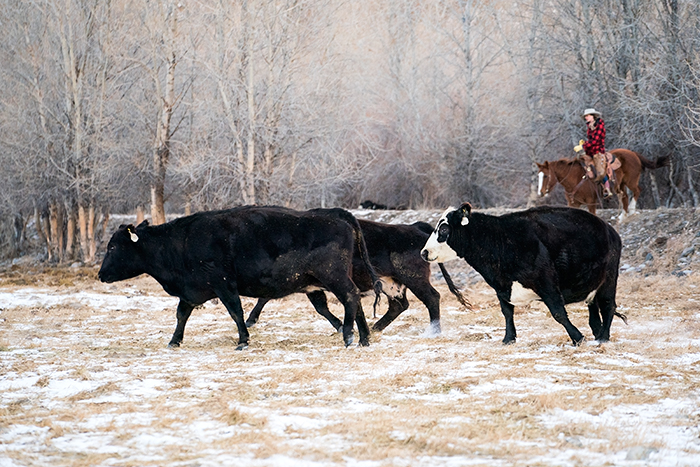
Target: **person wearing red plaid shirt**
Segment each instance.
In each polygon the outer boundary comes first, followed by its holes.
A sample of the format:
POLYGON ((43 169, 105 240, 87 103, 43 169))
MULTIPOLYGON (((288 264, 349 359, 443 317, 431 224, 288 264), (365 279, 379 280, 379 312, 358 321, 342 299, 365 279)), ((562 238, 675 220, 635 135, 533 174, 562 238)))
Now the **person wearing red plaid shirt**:
MULTIPOLYGON (((587 135, 588 141, 581 140, 578 145, 573 149, 577 152, 585 151, 585 154, 592 158, 598 154, 603 154, 608 163, 605 148, 605 139, 606 133, 605 126, 601 113, 593 108, 585 109, 582 117, 586 121, 587 127, 587 135)), ((610 188, 610 177, 611 179, 610 169, 608 169, 603 181, 606 198, 612 195, 610 188)), ((611 164, 607 163, 606 168, 611 164)))

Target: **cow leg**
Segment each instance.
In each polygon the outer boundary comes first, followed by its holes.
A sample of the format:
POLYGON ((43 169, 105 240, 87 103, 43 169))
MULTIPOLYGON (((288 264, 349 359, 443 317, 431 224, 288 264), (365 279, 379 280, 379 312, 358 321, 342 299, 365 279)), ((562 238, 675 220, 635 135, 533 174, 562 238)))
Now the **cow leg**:
POLYGON ((614 317, 614 301, 606 298, 596 297, 595 302, 595 307, 600 310, 599 312, 602 317, 602 321, 598 329, 593 329, 594 337, 598 342, 607 342, 610 338, 610 329, 613 317, 614 317))
POLYGON ((603 323, 601 319, 601 315, 599 306, 598 301, 597 295, 594 299, 587 303, 588 308, 589 312, 589 325, 593 333, 595 339, 597 340, 602 331, 603 327, 603 323))
POLYGON ((325 292, 321 291, 314 291, 316 292, 307 293, 307 296, 314 307, 317 313, 326 318, 330 323, 336 330, 336 331, 340 331, 343 323, 336 317, 331 313, 328 307, 327 300, 325 292))
MULTIPOLYGON (((343 334, 343 339, 347 348, 354 342, 353 327, 357 318, 358 310, 361 310, 359 289, 348 275, 339 275, 335 277, 328 277, 327 273, 324 275, 319 275, 318 279, 322 278, 327 280, 323 283, 323 287, 335 295, 344 308, 344 316, 342 328, 343 334)), ((369 333, 369 328, 363 329, 358 321, 360 336, 360 345, 369 345, 368 337, 369 333)), ((362 321, 366 324, 366 319, 362 321)))
POLYGON ((428 309, 430 321, 430 332, 436 335, 441 334, 440 309, 440 294, 428 281, 418 286, 413 286, 407 285, 408 287, 414 294, 426 307, 428 309))
POLYGON ((551 314, 555 320, 564 326, 573 343, 573 345, 578 346, 584 341, 584 337, 580 331, 570 322, 565 306, 563 298, 558 290, 550 290, 546 293, 541 293, 536 291, 548 308, 551 314))
POLYGON ((356 324, 357 324, 360 342, 360 346, 369 346, 369 339, 370 331, 362 306, 361 301, 358 301, 358 303, 355 320, 356 324))
POLYGON ((506 289, 508 290, 497 291, 497 297, 498 297, 502 313, 505 319, 505 336, 503 340, 503 344, 510 344, 515 342, 516 338, 516 331, 514 323, 514 307, 511 302, 510 304, 511 288, 506 289))
POLYGON ((245 322, 246 327, 249 328, 253 327, 257 322, 259 318, 261 312, 264 307, 271 299, 259 298, 250 314, 245 322))
POLYGON ((614 318, 616 307, 615 295, 616 291, 616 281, 608 281, 603 284, 596 295, 595 300, 597 307, 599 308, 602 319, 602 325, 597 334, 594 330, 594 338, 600 342, 607 342, 610 338, 610 330, 612 322, 614 318))
POLYGON ((389 310, 373 325, 372 329, 375 331, 382 331, 400 315, 404 311, 408 308, 409 304, 405 295, 403 296, 389 299, 389 310))
POLYGON ((177 322, 176 328, 170 342, 169 341, 168 347, 174 348, 175 347, 179 347, 183 339, 186 324, 195 306, 180 299, 176 312, 177 322))
POLYGON ((244 320, 242 304, 239 295, 236 290, 231 290, 230 285, 222 290, 215 290, 217 295, 224 305, 232 318, 236 324, 238 329, 239 339, 237 350, 242 350, 248 347, 249 343, 249 333, 244 320))
POLYGON ((354 293, 350 292, 344 295, 340 294, 335 296, 343 303, 344 309, 344 317, 342 329, 343 333, 343 339, 346 347, 350 346, 354 341, 353 328, 356 318, 360 301, 359 290, 355 287, 354 293))

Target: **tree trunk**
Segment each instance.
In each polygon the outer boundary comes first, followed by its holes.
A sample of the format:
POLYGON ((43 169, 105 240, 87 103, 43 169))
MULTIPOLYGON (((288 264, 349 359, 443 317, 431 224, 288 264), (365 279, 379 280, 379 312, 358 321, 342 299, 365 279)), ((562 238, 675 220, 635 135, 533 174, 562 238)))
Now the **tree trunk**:
POLYGON ((91 263, 95 261, 97 245, 96 246, 95 229, 96 220, 94 203, 95 202, 91 201, 88 208, 87 233, 88 231, 88 256, 86 262, 91 263))
POLYGON ((75 247, 76 225, 76 213, 72 202, 66 201, 66 207, 65 207, 67 219, 66 224, 66 236, 65 259, 69 261, 75 259, 75 247))
POLYGON ((52 262, 54 258, 51 242, 51 229, 50 225, 49 216, 47 212, 42 212, 40 217, 39 228, 41 229, 43 238, 45 239, 47 250, 48 261, 52 262))
POLYGON ((62 217, 58 203, 52 201, 49 205, 49 214, 48 218, 49 228, 49 243, 52 254, 56 261, 61 261, 63 257, 62 254, 63 250, 62 237, 62 217))
POLYGON ((139 205, 137 206, 136 219, 136 225, 138 225, 145 220, 145 209, 143 205, 139 205))
POLYGON ((86 261, 89 256, 88 243, 87 218, 85 208, 82 204, 78 204, 78 225, 80 242, 81 256, 83 261, 86 261))
POLYGON ((156 133, 156 139, 153 152, 153 179, 151 187, 151 204, 152 224, 157 225, 165 223, 164 189, 167 167, 169 161, 171 137, 171 121, 176 99, 175 90, 175 73, 177 62, 174 42, 177 35, 177 9, 174 4, 169 11, 170 24, 166 25, 163 39, 167 48, 167 69, 164 90, 160 93, 161 104, 156 133))
POLYGON ((252 54, 253 50, 252 43, 252 38, 249 38, 248 54, 248 68, 247 99, 248 109, 249 127, 247 143, 247 150, 244 180, 246 184, 244 194, 244 200, 245 204, 255 204, 256 199, 254 173, 255 169, 255 124, 256 120, 255 103, 255 80, 254 69, 252 61, 252 54))
POLYGON ((111 236, 111 232, 109 231, 109 227, 110 215, 108 210, 105 207, 103 211, 102 228, 102 243, 106 245, 108 243, 111 236))
POLYGON ((671 204, 674 195, 676 195, 680 198, 681 202, 680 206, 686 206, 686 201, 685 197, 682 192, 678 187, 674 179, 675 169, 676 164, 672 159, 669 165, 669 172, 668 176, 669 184, 671 189, 672 195, 670 195, 667 201, 667 207, 672 207, 671 204))
POLYGON ((650 178, 651 190, 654 203, 654 208, 657 209, 661 206, 661 198, 659 192, 658 183, 655 174, 651 171, 649 172, 650 178))

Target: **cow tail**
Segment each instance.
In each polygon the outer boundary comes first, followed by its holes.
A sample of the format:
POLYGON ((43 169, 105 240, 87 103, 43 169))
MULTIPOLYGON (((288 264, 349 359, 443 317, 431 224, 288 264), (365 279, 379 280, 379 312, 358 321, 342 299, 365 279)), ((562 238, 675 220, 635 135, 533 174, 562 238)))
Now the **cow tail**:
POLYGON ((370 275, 375 293, 375 300, 373 306, 373 316, 376 317, 376 312, 377 306, 380 300, 380 295, 382 291, 382 284, 375 270, 370 261, 369 255, 361 228, 357 219, 353 217, 353 224, 352 222, 355 238, 355 242, 361 257, 370 275))
POLYGON ((370 261, 369 255, 362 231, 359 223, 355 217, 348 211, 342 209, 338 209, 338 216, 348 222, 353 228, 355 243, 358 249, 358 251, 370 275, 375 293, 375 299, 373 309, 374 317, 376 317, 376 309, 381 297, 382 287, 380 279, 370 261))
POLYGON ((617 311, 613 311, 615 317, 616 316, 623 320, 623 322, 627 325, 628 323, 626 315, 618 312, 617 311))
POLYGON ((380 279, 370 261, 369 255, 359 222, 355 218, 354 228, 356 244, 363 261, 370 275, 372 281, 375 294, 375 300, 373 306, 373 316, 376 317, 376 312, 377 306, 380 300, 382 289, 382 284, 380 279))
POLYGON ((456 287, 451 277, 445 267, 443 263, 438 263, 438 265, 444 278, 451 293, 453 293, 458 300, 466 309, 471 310, 472 306, 468 299, 464 297, 460 290, 456 287))

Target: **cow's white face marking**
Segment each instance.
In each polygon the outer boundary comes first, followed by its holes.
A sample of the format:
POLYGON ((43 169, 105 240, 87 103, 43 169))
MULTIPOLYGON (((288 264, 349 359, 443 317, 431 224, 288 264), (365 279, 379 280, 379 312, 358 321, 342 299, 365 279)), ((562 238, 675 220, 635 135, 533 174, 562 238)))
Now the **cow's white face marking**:
MULTIPOLYGON (((455 211, 455 208, 449 207, 443 214, 437 224, 437 226, 428 239, 422 251, 422 256, 426 261, 443 263, 455 259, 459 258, 458 254, 447 244, 447 239, 451 232, 451 228, 448 223, 447 216, 450 212, 455 211)), ((462 220, 462 225, 468 225, 468 220, 465 216, 462 220)))
POLYGON ((544 173, 540 171, 539 173, 538 171, 538 192, 539 196, 543 196, 543 191, 544 173))

